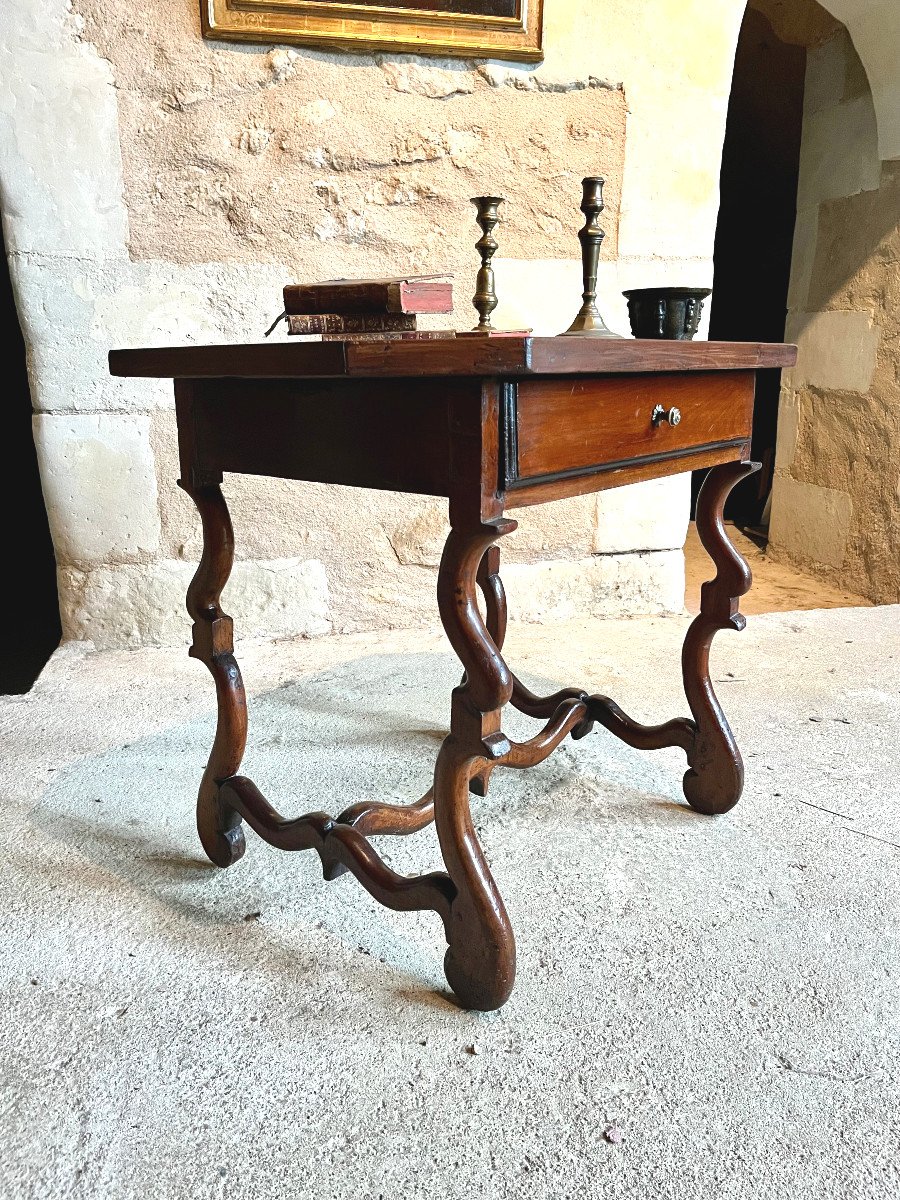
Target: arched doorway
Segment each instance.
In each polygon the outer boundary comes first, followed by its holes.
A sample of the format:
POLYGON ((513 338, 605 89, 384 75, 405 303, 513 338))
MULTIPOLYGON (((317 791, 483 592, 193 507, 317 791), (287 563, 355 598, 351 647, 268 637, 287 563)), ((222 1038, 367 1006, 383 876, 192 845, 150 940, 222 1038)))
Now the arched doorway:
POLYGON ((32 433, 32 407, 26 367, 25 349, 14 300, 4 239, 0 228, 0 328, 7 351, 5 378, 7 385, 2 417, 4 460, 0 501, 5 518, 6 538, 4 584, 6 617, 0 635, 0 694, 20 694, 28 691, 61 639, 61 631, 55 562, 32 433))
MULTIPOLYGON (((757 576, 756 603, 768 592, 767 608, 816 607, 864 603, 879 596, 847 553, 873 564, 876 556, 855 529, 876 527, 850 515, 867 501, 856 484, 860 457, 882 464, 869 472, 890 474, 890 436, 873 445, 869 428, 883 398, 873 395, 846 396, 841 389, 857 387, 852 364, 859 358, 854 340, 876 341, 870 325, 887 324, 858 280, 869 276, 887 225, 900 223, 900 210, 883 178, 873 96, 866 71, 847 28, 814 0, 750 0, 744 14, 735 62, 721 172, 721 201, 715 249, 715 290, 712 302, 710 336, 716 339, 798 341, 802 359, 796 371, 760 379, 752 452, 764 469, 734 494, 726 516, 754 538, 757 545, 733 531, 757 576)), ((689 607, 695 590, 692 536, 688 545, 689 607)))
MULTIPOLYGON (((875 604, 900 602, 900 558, 895 545, 900 522, 900 426, 897 422, 900 370, 900 297, 896 264, 900 256, 900 118, 896 98, 900 75, 900 6, 880 0, 827 0, 824 7, 810 0, 752 0, 746 12, 745 31, 765 17, 780 40, 807 50, 802 141, 786 338, 799 344, 799 364, 783 376, 768 532, 768 555, 830 585, 851 589, 875 604)), ((758 70, 769 88, 775 90, 774 52, 759 58, 758 70)), ((752 156, 759 138, 770 142, 772 134, 761 125, 747 132, 745 151, 752 156)), ((728 206, 727 173, 723 170, 723 214, 728 206)), ((775 283, 770 280, 769 312, 775 308, 775 283)), ((769 198, 756 188, 760 212, 769 198)), ((761 417, 775 404, 762 397, 761 417)), ((738 70, 732 107, 739 102, 738 70)), ((748 316, 747 335, 756 333, 748 316)), ((774 124, 785 119, 777 109, 774 124)))
MULTIPOLYGON (((721 198, 714 253, 715 271, 709 337, 715 340, 782 341, 785 334, 797 201, 803 121, 806 47, 781 40, 766 15, 751 1, 745 15, 738 44, 726 128, 720 182, 721 198)), ((727 515, 742 527, 759 527, 772 484, 780 387, 780 371, 760 373, 753 431, 753 458, 763 464, 761 472, 732 495, 727 515)))

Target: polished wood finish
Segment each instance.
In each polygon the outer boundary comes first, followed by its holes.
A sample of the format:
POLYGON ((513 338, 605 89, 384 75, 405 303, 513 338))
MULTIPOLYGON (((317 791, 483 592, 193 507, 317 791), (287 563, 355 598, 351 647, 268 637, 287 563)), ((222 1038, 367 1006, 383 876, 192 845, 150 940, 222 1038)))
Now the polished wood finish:
POLYGON ((529 356, 529 371, 536 374, 627 373, 752 370, 789 367, 796 363, 797 347, 782 344, 711 342, 685 342, 625 339, 598 343, 579 339, 534 338, 529 356))
POLYGON ((796 347, 777 344, 616 340, 612 341, 573 338, 514 337, 491 339, 449 339, 436 342, 306 343, 286 342, 220 346, 193 346, 116 350, 108 356, 112 375, 160 378, 299 378, 348 375, 398 377, 411 375, 448 376, 494 376, 594 374, 735 370, 790 367, 796 363, 796 347))
POLYGON ((682 653, 682 670, 686 696, 694 720, 679 718, 660 725, 646 727, 633 720, 606 696, 586 697, 588 719, 573 733, 576 738, 585 736, 596 722, 633 747, 645 751, 677 746, 686 752, 689 768, 683 778, 683 790, 688 803, 699 812, 709 815, 724 814, 736 805, 743 789, 744 769, 737 745, 714 691, 709 672, 709 655, 714 634, 723 629, 743 630, 746 621, 739 611, 739 600, 749 589, 753 579, 748 565, 728 539, 723 522, 724 503, 734 486, 759 469, 760 464, 739 462, 719 466, 709 473, 698 496, 697 526, 701 541, 717 568, 715 579, 701 586, 701 610, 688 630, 682 653))
POLYGON ((462 684, 452 693, 450 731, 440 750, 436 764, 434 790, 436 824, 444 863, 458 890, 452 909, 445 966, 448 982, 466 1007, 491 1010, 502 1005, 512 990, 515 974, 515 944, 507 913, 473 828, 469 804, 469 781, 483 763, 499 757, 493 750, 498 733, 496 717, 512 696, 512 677, 479 612, 476 596, 477 575, 483 556, 498 538, 515 530, 515 522, 498 518, 487 524, 463 522, 455 524, 447 539, 438 579, 438 605, 444 629, 466 672, 462 684))
POLYGON ((405 877, 391 870, 359 830, 319 812, 292 819, 282 817, 268 802, 253 782, 246 777, 234 776, 223 782, 219 792, 220 805, 229 813, 243 817, 261 838, 279 849, 292 851, 312 849, 319 854, 325 879, 332 880, 349 871, 359 880, 370 894, 382 904, 395 910, 408 911, 425 909, 437 912, 448 928, 455 890, 446 872, 437 872, 417 877, 405 877))
POLYGON ((729 540, 723 522, 724 505, 730 491, 747 476, 760 469, 758 463, 736 463, 719 467, 707 476, 698 498, 696 522, 700 540, 718 569, 715 578, 703 584, 701 590, 701 611, 690 627, 683 648, 682 665, 686 694, 696 725, 696 739, 688 753, 690 768, 683 781, 685 795, 692 807, 705 814, 720 814, 728 811, 738 802, 743 788, 744 768, 735 740, 712 687, 709 668, 709 654, 714 635, 721 629, 743 630, 747 622, 739 610, 740 597, 748 592, 752 584, 752 574, 746 562, 729 540))
POLYGON ((413 380, 400 389, 388 381, 313 380, 298 382, 277 380, 251 381, 225 379, 196 381, 191 387, 190 412, 196 447, 192 467, 203 477, 233 472, 442 496, 449 495, 448 429, 450 404, 458 393, 480 396, 480 386, 471 381, 451 381, 437 398, 429 381, 413 380), (404 430, 404 439, 395 436, 398 429, 404 430), (417 446, 415 455, 409 453, 410 444, 417 446))
POLYGON ((192 498, 200 514, 203 531, 203 554, 187 595, 187 609, 193 620, 190 654, 204 663, 213 675, 217 697, 217 725, 214 743, 201 783, 197 804, 197 825, 201 842, 209 858, 220 867, 230 866, 244 854, 245 841, 238 814, 220 802, 220 784, 238 772, 246 744, 247 732, 247 705, 241 674, 234 656, 232 619, 221 610, 220 597, 231 571, 234 557, 234 539, 230 517, 220 487, 216 484, 196 487, 182 479, 179 484, 192 498))
POLYGON ((720 447, 688 449, 674 454, 605 465, 595 472, 545 477, 535 482, 519 481, 507 491, 507 504, 516 509, 550 501, 572 497, 685 472, 710 468, 739 459, 748 460, 750 455, 750 439, 743 443, 727 443, 720 447))
POLYGON ((687 450, 720 449, 750 440, 755 379, 750 371, 675 375, 641 375, 579 379, 523 380, 514 386, 516 396, 517 458, 510 466, 507 486, 577 475, 657 457, 672 457, 687 450), (653 423, 656 406, 679 409, 681 421, 674 427, 664 421, 653 423))
POLYGON ((582 341, 572 338, 483 343, 268 346, 120 351, 110 357, 117 373, 174 376, 182 486, 195 502, 203 527, 203 555, 186 600, 194 626, 190 653, 205 664, 214 678, 218 707, 217 732, 198 795, 197 826, 207 856, 222 868, 234 864, 245 851, 243 823, 281 850, 315 850, 328 880, 350 872, 379 902, 398 910, 430 909, 442 919, 447 941, 445 973, 461 1004, 476 1009, 496 1009, 508 999, 515 979, 515 943, 509 918, 471 820, 470 794, 486 795, 497 768, 526 769, 548 757, 567 737, 584 738, 598 724, 638 750, 680 747, 688 759, 682 787, 690 806, 705 814, 724 813, 738 801, 744 766, 710 680, 709 649, 718 630, 743 628, 738 599, 750 586, 750 571, 727 539, 721 514, 729 490, 758 467, 748 462, 755 369, 794 361, 792 347, 582 341), (347 808, 336 819, 322 812, 284 818, 239 770, 247 737, 246 697, 233 650, 232 622, 219 600, 234 560, 234 537, 221 486, 224 472, 242 472, 447 496, 451 526, 438 573, 437 595, 440 620, 465 672, 450 701, 450 730, 440 749, 431 787, 409 807, 370 800, 347 808), (712 466, 700 496, 696 524, 716 569, 683 645, 682 670, 690 715, 645 727, 609 699, 569 687, 542 698, 515 677, 503 657, 507 612, 497 544, 517 527, 504 510, 683 470, 695 465, 712 466), (435 821, 445 870, 409 879, 391 870, 368 840, 372 834, 412 834, 435 821), (514 743, 502 729, 508 704, 544 724, 532 738, 514 743), (681 409, 681 423, 669 422, 672 407, 681 409))

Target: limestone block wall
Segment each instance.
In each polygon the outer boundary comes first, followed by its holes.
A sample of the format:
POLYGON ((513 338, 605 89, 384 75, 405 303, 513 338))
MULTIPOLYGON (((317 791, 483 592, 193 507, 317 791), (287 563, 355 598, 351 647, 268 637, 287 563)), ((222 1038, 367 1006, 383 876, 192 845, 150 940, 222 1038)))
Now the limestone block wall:
MULTIPOLYGON (((900 601, 900 555, 896 552, 900 518, 900 163, 881 161, 876 113, 867 74, 846 31, 841 30, 809 54, 798 209, 787 337, 799 345, 798 367, 784 374, 770 532, 772 553, 880 603, 900 601)), ((900 80, 900 58, 894 66, 900 80)))
MULTIPOLYGON (((567 325, 580 299, 577 232, 581 176, 601 170, 609 182, 601 296, 608 322, 627 332, 623 288, 653 283, 709 284, 717 207, 719 160, 742 0, 654 0, 555 0, 546 6, 546 62, 537 67, 203 43, 195 0, 5 0, 0 42, 0 204, 30 368, 38 450, 58 560, 65 634, 105 645, 184 640, 183 592, 199 549, 197 519, 178 489, 171 394, 165 383, 108 379, 105 358, 111 346, 260 339, 286 279, 446 268, 458 276, 457 326, 469 325, 476 231, 468 196, 495 189, 509 197, 498 265, 499 319, 554 334, 567 325)), ((241 559, 225 599, 241 633, 306 633, 415 623, 434 618, 433 591, 444 516, 441 505, 421 498, 232 477, 227 480, 241 559)), ((526 511, 505 553, 515 564, 512 603, 522 617, 538 619, 578 606, 598 614, 656 612, 680 608, 688 499, 684 478, 526 511)))
POLYGON ((825 35, 833 34, 839 22, 848 35, 866 76, 877 121, 878 154, 882 160, 892 161, 900 157, 900 7, 894 0, 816 0, 750 0, 751 6, 765 13, 781 39, 808 46, 817 45, 825 35))

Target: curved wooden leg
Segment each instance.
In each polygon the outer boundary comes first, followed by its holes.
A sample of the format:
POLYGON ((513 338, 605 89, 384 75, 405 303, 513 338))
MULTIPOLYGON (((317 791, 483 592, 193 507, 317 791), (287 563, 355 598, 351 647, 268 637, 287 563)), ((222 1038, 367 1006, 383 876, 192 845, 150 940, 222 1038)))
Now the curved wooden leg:
MULTIPOLYGON (((507 629, 507 604, 505 590, 499 573, 500 565, 500 552, 498 546, 491 546, 484 554, 478 567, 477 582, 484 598, 487 630, 498 651, 502 651, 507 629)), ((491 764, 487 764, 473 775, 469 783, 469 789, 473 794, 483 797, 487 795, 490 778, 494 768, 491 764)), ((500 714, 498 711, 494 720, 496 730, 500 729, 500 714)))
MULTIPOLYGON (((379 834, 402 835, 414 833, 424 828, 434 820, 433 787, 418 801, 410 805, 391 805, 376 801, 363 801, 343 811, 338 818, 339 823, 350 824, 366 835, 379 834)), ((478 567, 477 580, 485 601, 486 627, 497 649, 502 650, 507 624, 507 610, 505 590, 499 574, 500 555, 497 546, 491 546, 484 554, 478 567)), ((469 783, 470 792, 482 797, 486 795, 493 764, 487 764, 474 773, 469 783)), ((495 729, 500 730, 499 713, 495 717, 495 729)))
POLYGON ((736 742, 713 689, 709 669, 709 654, 714 635, 720 630, 730 628, 741 631, 747 623, 739 611, 739 601, 752 585, 752 575, 748 565, 729 540, 723 524, 723 510, 726 499, 736 484, 759 469, 760 464, 740 462, 714 467, 704 482, 698 498, 696 521, 701 542, 717 568, 715 579, 702 585, 700 613, 690 627, 683 647, 682 664, 685 693, 696 724, 696 734, 688 751, 689 768, 683 779, 684 793, 691 807, 705 814, 724 814, 737 804, 743 788, 744 767, 736 742))
POLYGON ((486 626, 497 649, 502 651, 506 636, 508 615, 505 589, 500 574, 500 551, 498 546, 493 545, 485 552, 479 565, 477 576, 477 581, 485 600, 486 618, 486 626))
POLYGON ((434 821, 433 787, 429 789, 417 802, 406 805, 367 800, 357 803, 342 811, 337 819, 337 823, 351 825, 359 832, 367 836, 375 834, 400 835, 409 835, 424 829, 434 821))
POLYGON ((235 775, 221 784, 221 795, 232 809, 241 813, 249 825, 269 844, 286 851, 316 850, 320 858, 325 880, 334 880, 349 870, 379 903, 398 911, 432 910, 440 914, 446 930, 455 887, 445 871, 414 877, 402 876, 391 869, 357 828, 334 820, 325 812, 312 812, 298 818, 286 818, 273 808, 250 779, 235 775))
POLYGON ((481 562, 496 539, 515 529, 515 522, 500 519, 489 524, 451 530, 442 559, 438 584, 438 603, 445 631, 465 670, 464 682, 452 693, 451 730, 440 751, 435 769, 434 798, 437 829, 444 861, 456 891, 447 921, 448 949, 444 962, 447 979, 463 1006, 486 1011, 499 1008, 511 994, 515 975, 515 943, 506 911, 473 828, 469 804, 470 780, 483 766, 511 749, 499 729, 499 712, 512 696, 512 677, 479 612, 476 597, 476 581, 481 562))
POLYGON ((239 814, 221 802, 220 784, 238 772, 246 744, 247 728, 246 697, 238 665, 234 657, 232 619, 221 611, 220 596, 232 569, 234 554, 234 537, 229 513, 219 484, 194 487, 181 480, 179 485, 191 496, 200 514, 203 528, 203 554, 187 594, 187 609, 193 619, 191 655, 206 664, 215 681, 218 713, 215 740, 200 787, 197 805, 197 828, 206 854, 218 866, 229 867, 244 854, 245 842, 239 814))
MULTIPOLYGON (((502 651, 506 635, 508 615, 506 594, 500 573, 500 552, 498 547, 492 546, 485 554, 479 567, 477 581, 484 597, 487 628, 498 650, 502 651)), ((586 699, 585 691, 575 688, 567 688, 547 697, 540 697, 532 692, 513 674, 513 689, 510 699, 512 706, 525 715, 541 719, 553 718, 562 704, 570 700, 586 699)), ((484 796, 493 767, 489 766, 474 776, 470 786, 473 793, 484 796)))
MULTIPOLYGON (((380 802, 363 801, 343 811, 338 818, 339 822, 352 825, 364 834, 411 834, 424 828, 434 820, 433 787, 420 800, 410 805, 391 805, 380 802)), ((498 547, 490 546, 483 555, 477 571, 477 583, 484 597, 487 629, 497 649, 502 651, 507 625, 507 607, 505 591, 499 572, 500 556, 498 547)), ((487 764, 473 774, 468 786, 472 793, 483 797, 487 795, 488 782, 494 768, 492 764, 487 764)), ((500 730, 499 712, 495 720, 495 729, 500 730)))

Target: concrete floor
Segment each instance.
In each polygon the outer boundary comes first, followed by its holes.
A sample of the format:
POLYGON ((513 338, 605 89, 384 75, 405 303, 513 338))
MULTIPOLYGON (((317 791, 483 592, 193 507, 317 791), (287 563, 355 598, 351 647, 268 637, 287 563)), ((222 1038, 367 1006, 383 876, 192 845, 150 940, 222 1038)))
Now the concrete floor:
MULTIPOLYGON (((73 645, 58 652, 30 695, 0 700, 4 928, 0 1193, 6 1200, 266 1198, 557 1200, 610 1197, 677 1200, 894 1200, 900 1192, 900 823, 897 734, 900 723, 900 608, 771 614, 717 640, 713 672, 748 763, 746 797, 729 817, 704 819, 682 805, 680 753, 637 754, 600 731, 528 773, 498 773, 476 817, 518 935, 519 979, 510 1004, 491 1016, 460 1012, 444 990, 438 920, 383 911, 350 878, 324 885, 313 855, 280 855, 250 836, 246 859, 225 873, 205 863, 192 828, 192 802, 215 721, 208 675, 180 651, 94 653, 73 645), (603 1133, 614 1124, 624 1140, 610 1145, 603 1133)), ((437 631, 243 646, 241 656, 253 695, 247 770, 284 812, 338 808, 369 794, 405 800, 424 788, 447 717, 447 694, 459 671, 437 631)), ((531 684, 583 683, 616 696, 637 718, 657 720, 683 711, 677 661, 685 620, 674 618, 512 629, 509 654, 531 684)), ((381 844, 396 868, 413 873, 438 863, 432 831, 381 844)))

